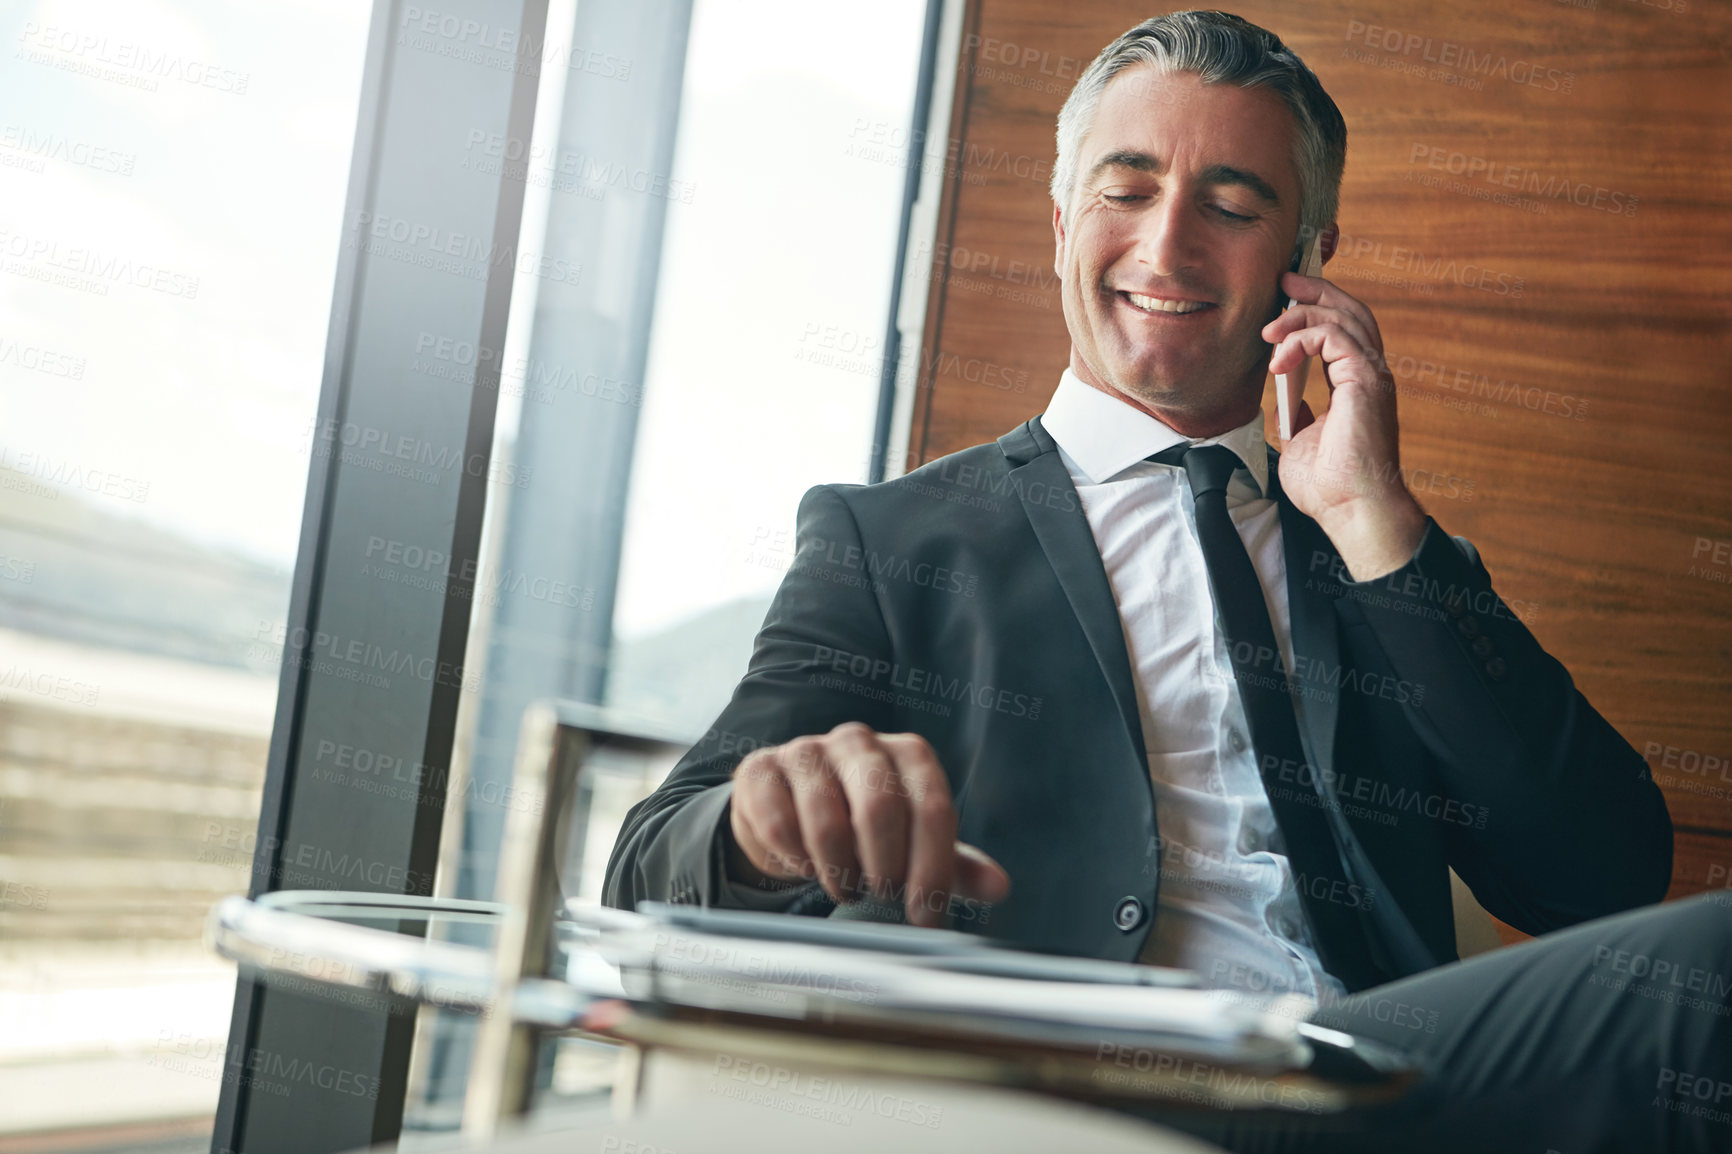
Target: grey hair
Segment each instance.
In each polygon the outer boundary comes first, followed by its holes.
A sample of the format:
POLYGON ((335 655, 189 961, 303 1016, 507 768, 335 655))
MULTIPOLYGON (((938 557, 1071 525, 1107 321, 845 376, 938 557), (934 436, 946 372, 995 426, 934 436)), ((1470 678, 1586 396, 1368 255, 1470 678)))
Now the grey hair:
POLYGON ((1057 121, 1057 157, 1050 183, 1052 197, 1062 210, 1068 208, 1081 147, 1106 86, 1120 72, 1135 65, 1152 65, 1158 74, 1195 73, 1206 84, 1231 83, 1243 88, 1269 87, 1290 110, 1298 129, 1293 154, 1300 190, 1300 226, 1295 247, 1336 219, 1346 151, 1346 126, 1338 107, 1306 64, 1274 34, 1233 14, 1193 9, 1148 19, 1110 43, 1080 76, 1063 107, 1057 121))

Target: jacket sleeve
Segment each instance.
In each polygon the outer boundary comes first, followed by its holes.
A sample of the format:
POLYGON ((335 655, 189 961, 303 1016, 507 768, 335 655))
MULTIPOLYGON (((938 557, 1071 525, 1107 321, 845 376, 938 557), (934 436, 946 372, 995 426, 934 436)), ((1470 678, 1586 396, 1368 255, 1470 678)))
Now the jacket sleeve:
POLYGON ((1346 582, 1342 596, 1353 600, 1400 676, 1425 688, 1422 700, 1405 708, 1450 797, 1482 806, 1488 818, 1483 831, 1451 826, 1446 850, 1451 865, 1490 913, 1525 933, 1537 934, 1664 899, 1672 869, 1672 826, 1666 803, 1639 753, 1582 697, 1564 666, 1550 656, 1492 588, 1489 574, 1470 544, 1448 535, 1429 518, 1426 533, 1410 563, 1391 574, 1362 583, 1346 582))
POLYGON ((874 669, 889 669, 891 647, 858 527, 837 486, 818 486, 806 492, 798 511, 795 559, 772 602, 755 643, 748 670, 722 713, 652 795, 630 809, 608 863, 602 901, 616 908, 631 909, 644 900, 775 911, 811 906, 828 910, 817 883, 774 890, 759 890, 729 879, 724 868, 733 769, 750 752, 804 735, 824 733, 845 721, 858 720, 881 732, 889 729, 893 711, 882 694, 873 693, 874 669))

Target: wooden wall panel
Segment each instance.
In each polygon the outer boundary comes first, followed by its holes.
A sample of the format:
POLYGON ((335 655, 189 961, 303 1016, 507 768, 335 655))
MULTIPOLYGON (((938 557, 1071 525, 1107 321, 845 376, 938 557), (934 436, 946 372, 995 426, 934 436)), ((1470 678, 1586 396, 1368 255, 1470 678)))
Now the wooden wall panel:
MULTIPOLYGON (((1732 853, 1732 487, 1732 116, 1732 6, 1700 0, 1516 0, 1368 5, 1319 0, 1303 5, 1255 0, 1232 10, 1276 32, 1308 61, 1342 109, 1350 130, 1339 253, 1323 272, 1375 310, 1399 384, 1404 460, 1416 492, 1445 528, 1476 541, 1504 594, 1602 712, 1648 757, 1680 831, 1673 896, 1724 884, 1732 853)), ((978 0, 970 10, 951 145, 955 156, 937 245, 910 465, 995 437, 1043 409, 1068 358, 1046 194, 1056 114, 1079 72, 1117 33, 1167 6, 1094 1, 978 0)))

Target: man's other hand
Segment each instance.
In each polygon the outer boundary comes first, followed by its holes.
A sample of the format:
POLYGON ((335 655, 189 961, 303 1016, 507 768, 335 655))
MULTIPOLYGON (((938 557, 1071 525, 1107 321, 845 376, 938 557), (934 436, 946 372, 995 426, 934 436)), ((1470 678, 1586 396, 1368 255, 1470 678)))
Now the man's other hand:
POLYGON ((743 882, 818 878, 828 894, 842 904, 868 894, 883 902, 902 897, 910 924, 933 927, 944 924, 951 894, 983 901, 998 901, 1008 893, 1010 881, 1004 869, 978 848, 956 841, 957 817, 945 775, 930 745, 916 733, 878 734, 861 722, 846 722, 822 736, 808 736, 752 752, 735 768, 729 830, 744 863, 730 855, 729 869, 743 882))

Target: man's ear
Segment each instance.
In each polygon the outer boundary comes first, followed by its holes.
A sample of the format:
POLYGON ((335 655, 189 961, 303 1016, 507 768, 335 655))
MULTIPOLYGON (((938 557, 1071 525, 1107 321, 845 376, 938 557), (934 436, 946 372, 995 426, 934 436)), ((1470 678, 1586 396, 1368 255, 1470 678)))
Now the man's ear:
POLYGON ((1066 234, 1062 215, 1063 211, 1062 206, 1055 200, 1053 206, 1053 225, 1055 241, 1055 259, 1054 266, 1055 274, 1062 280, 1064 273, 1064 257, 1066 234))
POLYGON ((1320 253, 1321 263, 1325 264, 1329 261, 1336 249, 1340 233, 1337 222, 1332 222, 1323 229, 1320 235, 1320 253))

